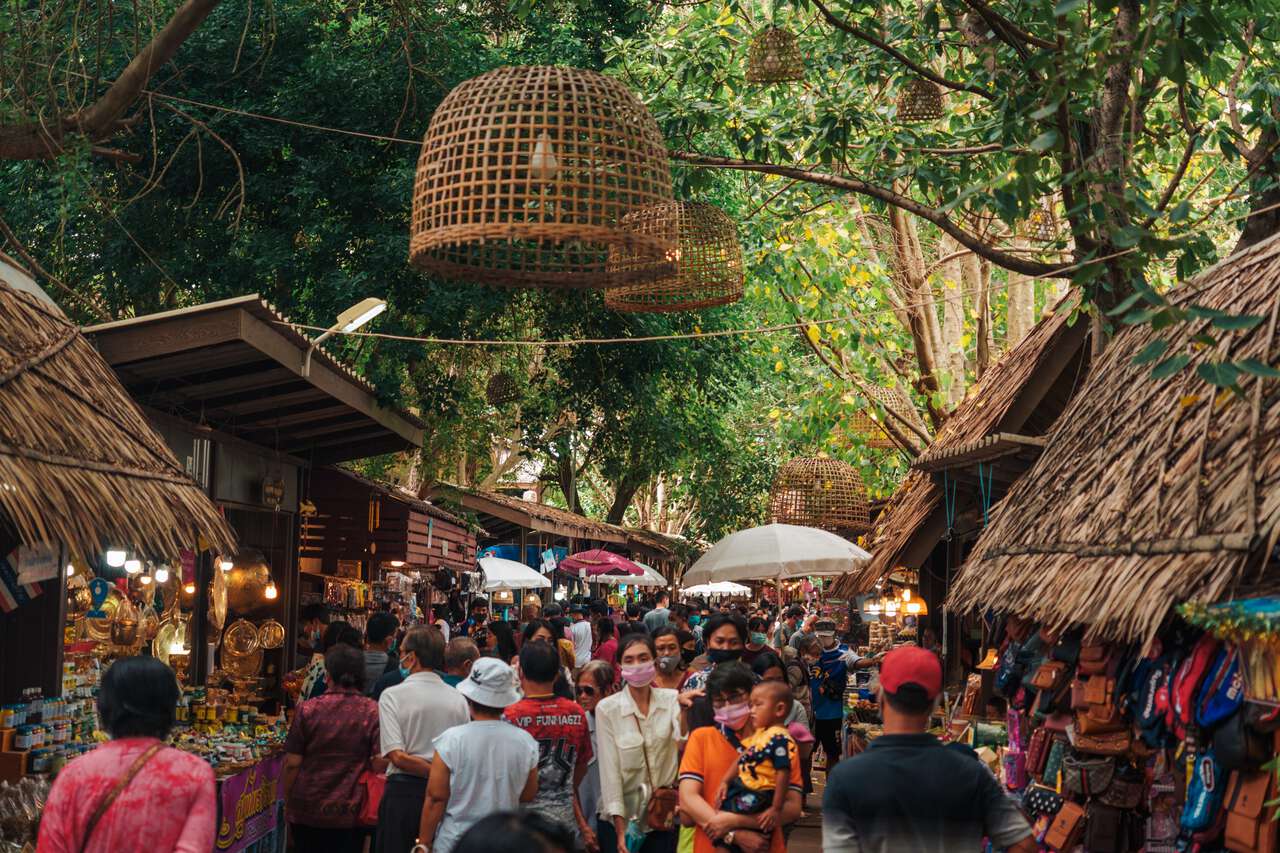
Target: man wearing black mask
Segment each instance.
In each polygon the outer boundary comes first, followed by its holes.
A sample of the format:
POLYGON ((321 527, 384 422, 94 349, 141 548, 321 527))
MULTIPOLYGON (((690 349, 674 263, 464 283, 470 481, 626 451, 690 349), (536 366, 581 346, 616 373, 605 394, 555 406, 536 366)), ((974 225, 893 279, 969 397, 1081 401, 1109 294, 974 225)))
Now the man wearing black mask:
POLYGON ((717 666, 741 659, 748 635, 746 620, 739 615, 721 611, 713 613, 704 625, 703 634, 709 664, 705 669, 691 673, 684 684, 685 697, 696 690, 698 694, 687 708, 688 731, 714 724, 714 710, 705 694, 706 679, 717 666))

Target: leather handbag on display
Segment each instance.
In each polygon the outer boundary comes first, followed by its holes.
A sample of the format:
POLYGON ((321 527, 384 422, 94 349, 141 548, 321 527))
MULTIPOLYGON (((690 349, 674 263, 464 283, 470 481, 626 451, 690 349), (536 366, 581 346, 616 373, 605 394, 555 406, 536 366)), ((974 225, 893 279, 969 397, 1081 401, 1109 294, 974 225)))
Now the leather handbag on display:
POLYGON ((1062 768, 1064 790, 1071 794, 1087 797, 1099 796, 1109 788, 1114 778, 1116 767, 1114 759, 1069 754, 1063 759, 1062 768))
POLYGON ((1073 745, 1076 751, 1093 755, 1108 756, 1117 756, 1124 755, 1130 752, 1132 745, 1131 731, 1127 730, 1095 734, 1088 734, 1077 732, 1073 745))
POLYGON ((1026 754, 1026 771, 1033 776, 1039 777, 1043 772, 1048 760, 1053 737, 1052 733, 1041 726, 1033 732, 1030 738, 1026 754))
POLYGON ((1128 728, 1128 724, 1123 718, 1119 705, 1119 696, 1116 679, 1101 675, 1089 677, 1086 683, 1085 692, 1086 708, 1076 712, 1076 731, 1086 734, 1094 734, 1124 730, 1128 728))
POLYGON ((1082 675, 1091 675, 1100 674, 1106 671, 1110 654, 1110 646, 1103 644, 1084 644, 1080 649, 1078 660, 1078 672, 1082 675))
POLYGON ((1044 844, 1053 851, 1069 851, 1075 848, 1083 838, 1085 826, 1085 810, 1080 805, 1065 799, 1045 834, 1044 844))
POLYGON ((1078 677, 1071 682, 1071 704, 1072 710, 1082 710, 1088 707, 1087 690, 1086 688, 1087 682, 1078 677))
POLYGON ((1030 680, 1030 685, 1043 692, 1056 691, 1067 678, 1070 667, 1065 661, 1048 660, 1041 664, 1030 680))
POLYGON ((1091 853, 1126 853, 1135 848, 1129 836, 1130 821, 1124 810, 1097 802, 1090 802, 1086 808, 1086 829, 1084 839, 1085 849, 1091 853))
POLYGON ((1235 771, 1230 774, 1225 797, 1227 816, 1225 834, 1225 847, 1235 853, 1271 853, 1276 850, 1279 824, 1270 819, 1269 809, 1264 808, 1266 802, 1272 798, 1274 789, 1273 775, 1267 771, 1235 771))
POLYGON ((1067 753, 1068 745, 1065 739, 1058 737, 1054 737, 1048 754, 1048 758, 1040 777, 1043 784, 1050 785, 1055 785, 1062 768, 1062 763, 1067 753))
POLYGON ((1026 811, 1033 817, 1056 815, 1061 808, 1064 801, 1062 796, 1052 788, 1038 785, 1034 785, 1027 788, 1023 796, 1023 805, 1026 811))
POLYGON ((1230 771, 1241 770, 1255 770, 1270 758, 1272 736, 1253 730, 1248 724, 1246 714, 1241 710, 1232 715, 1215 730, 1212 736, 1213 751, 1224 770, 1230 771))
POLYGON ((1145 799, 1147 792, 1146 775, 1142 770, 1129 764, 1124 764, 1116 772, 1111 783, 1098 799, 1103 803, 1121 809, 1136 809, 1145 799))

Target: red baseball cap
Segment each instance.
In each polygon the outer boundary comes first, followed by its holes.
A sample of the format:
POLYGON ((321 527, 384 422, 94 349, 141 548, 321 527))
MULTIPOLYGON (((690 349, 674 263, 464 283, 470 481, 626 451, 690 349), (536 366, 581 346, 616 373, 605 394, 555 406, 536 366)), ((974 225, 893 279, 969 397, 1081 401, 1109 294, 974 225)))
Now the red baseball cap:
POLYGON ((923 689, 931 701, 942 691, 942 670, 940 661, 936 654, 918 646, 904 646, 888 652, 880 666, 880 684, 885 691, 891 694, 897 693, 902 686, 909 684, 914 684, 923 689))

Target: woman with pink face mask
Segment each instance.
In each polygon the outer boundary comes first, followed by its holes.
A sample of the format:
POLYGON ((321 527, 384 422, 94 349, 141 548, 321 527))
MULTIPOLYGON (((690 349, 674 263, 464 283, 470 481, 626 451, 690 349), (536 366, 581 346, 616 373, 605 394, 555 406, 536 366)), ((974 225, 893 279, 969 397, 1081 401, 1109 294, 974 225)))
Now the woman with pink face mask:
POLYGON ((617 661, 624 686, 620 691, 601 700, 595 710, 601 792, 599 811, 601 818, 612 823, 616 834, 616 851, 602 847, 602 853, 674 853, 678 836, 675 830, 648 830, 645 819, 646 807, 653 789, 675 785, 682 736, 680 708, 675 690, 656 687, 656 653, 653 641, 647 633, 628 633, 619 640, 617 661))

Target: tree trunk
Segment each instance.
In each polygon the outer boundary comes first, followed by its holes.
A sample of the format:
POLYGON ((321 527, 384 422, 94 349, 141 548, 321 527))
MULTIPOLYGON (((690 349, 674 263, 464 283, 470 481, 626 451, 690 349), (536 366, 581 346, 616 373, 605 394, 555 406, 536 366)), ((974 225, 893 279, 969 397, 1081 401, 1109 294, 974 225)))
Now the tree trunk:
POLYGON ((1280 156, 1274 152, 1280 145, 1280 137, 1277 133, 1275 125, 1270 125, 1264 131, 1252 150, 1259 158, 1264 156, 1268 158, 1267 162, 1257 166, 1257 171, 1251 180, 1252 188, 1250 195, 1250 214, 1232 252, 1234 254, 1252 246, 1280 231, 1280 185, 1276 184, 1280 176, 1280 156))
POLYGON ((975 320, 975 353, 974 368, 975 374, 979 379, 983 376, 991 361, 990 332, 990 315, 987 290, 983 285, 983 278, 980 260, 972 253, 961 258, 963 288, 973 309, 975 320))
MULTIPOLYGON (((1035 286, 1034 281, 1018 273, 1008 272, 1007 298, 1006 351, 1010 350, 1015 346, 1029 333, 1035 322, 1035 286)), ((1029 244, 1024 238, 1015 238, 1014 248, 1024 248, 1029 244)))
POLYGON ((567 509, 571 512, 580 513, 581 504, 579 495, 572 443, 570 438, 566 437, 564 441, 564 450, 556 457, 557 482, 565 498, 567 509))
MULTIPOLYGON (((943 264, 941 269, 943 302, 943 364, 950 380, 947 389, 947 404, 953 408, 964 396, 967 386, 963 340, 964 328, 964 303, 962 291, 962 272, 959 258, 953 258, 943 264)), ((958 252, 958 244, 947 237, 939 242, 939 255, 943 258, 958 252)))

